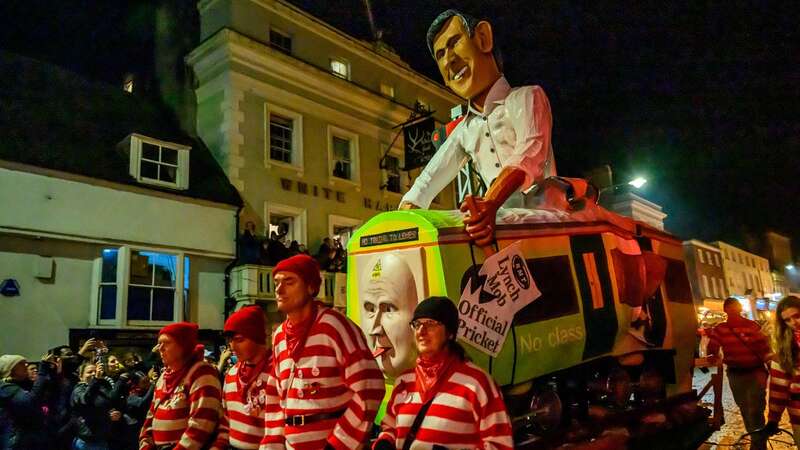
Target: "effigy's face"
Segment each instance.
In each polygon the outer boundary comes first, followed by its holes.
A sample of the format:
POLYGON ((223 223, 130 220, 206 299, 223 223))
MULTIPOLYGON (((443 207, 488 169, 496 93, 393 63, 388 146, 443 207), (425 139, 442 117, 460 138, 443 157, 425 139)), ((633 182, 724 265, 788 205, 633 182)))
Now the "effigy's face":
POLYGON ((462 98, 470 99, 490 88, 496 79, 497 68, 489 47, 489 51, 479 48, 477 35, 470 37, 461 19, 457 17, 451 17, 436 37, 433 44, 434 57, 444 81, 445 85, 462 98))
POLYGON ((361 326, 367 338, 368 344, 381 369, 387 377, 394 378, 403 371, 413 366, 416 355, 413 332, 409 324, 418 300, 414 277, 406 263, 397 257, 390 255, 382 255, 372 265, 370 272, 359 288, 359 296, 361 303, 361 326))

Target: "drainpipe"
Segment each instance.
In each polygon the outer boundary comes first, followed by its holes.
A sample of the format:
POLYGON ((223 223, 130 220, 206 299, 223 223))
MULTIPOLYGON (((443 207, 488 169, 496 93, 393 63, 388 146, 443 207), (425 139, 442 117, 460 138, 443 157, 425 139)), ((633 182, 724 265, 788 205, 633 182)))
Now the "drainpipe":
POLYGON ((230 287, 231 282, 230 277, 231 270, 235 267, 239 260, 239 236, 240 214, 244 207, 243 205, 237 208, 235 219, 235 258, 226 266, 224 274, 224 287, 225 291, 224 308, 224 320, 227 320, 228 316, 235 306, 235 299, 231 298, 230 287))

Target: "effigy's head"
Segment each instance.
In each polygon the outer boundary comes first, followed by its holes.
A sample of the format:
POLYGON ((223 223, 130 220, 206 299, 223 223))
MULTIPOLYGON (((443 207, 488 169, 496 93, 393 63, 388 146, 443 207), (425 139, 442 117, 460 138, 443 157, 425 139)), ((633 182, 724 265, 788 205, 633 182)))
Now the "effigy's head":
POLYGON ((433 22, 429 28, 427 35, 428 48, 437 64, 446 86, 458 95, 466 99, 472 99, 482 93, 488 91, 500 75, 502 64, 499 52, 495 46, 491 25, 486 21, 480 21, 456 10, 450 9, 440 14, 433 22))
POLYGON ((378 255, 367 264, 359 285, 359 297, 361 305, 361 327, 381 369, 387 377, 394 378, 403 371, 413 366, 416 356, 413 333, 409 325, 413 316, 413 312, 418 302, 415 278, 408 264, 399 256, 390 253, 378 255))

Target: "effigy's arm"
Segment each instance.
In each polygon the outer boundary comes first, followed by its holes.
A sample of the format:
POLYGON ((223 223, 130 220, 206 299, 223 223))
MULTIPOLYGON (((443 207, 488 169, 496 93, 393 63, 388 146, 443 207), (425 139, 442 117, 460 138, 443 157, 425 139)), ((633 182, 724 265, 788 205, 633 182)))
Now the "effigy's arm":
POLYGON ((460 169, 468 161, 468 156, 464 150, 457 133, 459 127, 441 146, 416 179, 412 187, 402 198, 399 209, 407 209, 418 208, 427 209, 434 198, 440 192, 457 176, 460 169))

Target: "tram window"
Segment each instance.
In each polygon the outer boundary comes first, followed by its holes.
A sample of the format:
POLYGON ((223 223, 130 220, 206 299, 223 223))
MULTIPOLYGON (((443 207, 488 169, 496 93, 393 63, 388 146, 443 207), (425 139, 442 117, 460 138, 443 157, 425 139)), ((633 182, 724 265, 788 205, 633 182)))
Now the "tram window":
POLYGON ((527 263, 530 271, 542 296, 521 310, 516 315, 516 321, 518 325, 542 321, 579 313, 578 299, 576 293, 575 282, 572 276, 570 261, 567 255, 542 258, 528 259, 527 263))
POLYGON ((691 304, 693 301, 691 291, 686 273, 685 265, 683 261, 669 258, 664 258, 668 261, 664 283, 668 300, 677 303, 684 303, 691 304))

